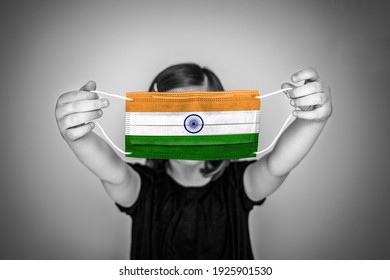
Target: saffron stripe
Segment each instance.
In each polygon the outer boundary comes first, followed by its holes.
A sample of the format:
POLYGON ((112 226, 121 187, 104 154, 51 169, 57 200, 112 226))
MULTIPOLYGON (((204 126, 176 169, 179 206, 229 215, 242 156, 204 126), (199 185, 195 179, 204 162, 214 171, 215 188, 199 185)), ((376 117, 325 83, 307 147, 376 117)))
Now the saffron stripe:
POLYGON ((125 96, 134 100, 132 101, 126 101, 126 112, 191 112, 214 111, 231 111, 254 110, 260 110, 260 99, 255 98, 260 95, 258 90, 244 90, 242 91, 233 91, 211 92, 205 91, 183 92, 127 92, 125 96))

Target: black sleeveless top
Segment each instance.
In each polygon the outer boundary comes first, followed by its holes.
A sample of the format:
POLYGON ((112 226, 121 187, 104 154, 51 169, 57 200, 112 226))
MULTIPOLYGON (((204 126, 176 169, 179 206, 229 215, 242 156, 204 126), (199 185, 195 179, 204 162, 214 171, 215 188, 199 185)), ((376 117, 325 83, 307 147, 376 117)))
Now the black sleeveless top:
POLYGON ((243 177, 245 169, 252 161, 231 162, 219 178, 201 187, 183 187, 165 172, 156 172, 149 167, 139 164, 130 164, 139 174, 141 178, 141 189, 137 201, 130 207, 123 207, 117 204, 120 210, 131 216, 132 220, 132 237, 130 259, 253 259, 253 255, 249 236, 248 215, 253 206, 262 204, 265 199, 256 202, 249 199, 244 190, 243 177))

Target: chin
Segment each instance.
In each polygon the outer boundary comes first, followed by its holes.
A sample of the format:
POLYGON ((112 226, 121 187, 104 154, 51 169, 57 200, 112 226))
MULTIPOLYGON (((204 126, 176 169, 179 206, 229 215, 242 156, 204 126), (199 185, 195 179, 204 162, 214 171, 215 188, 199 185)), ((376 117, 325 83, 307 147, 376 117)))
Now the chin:
POLYGON ((204 161, 194 160, 174 160, 177 162, 183 165, 192 166, 198 165, 198 164, 203 162, 204 161))

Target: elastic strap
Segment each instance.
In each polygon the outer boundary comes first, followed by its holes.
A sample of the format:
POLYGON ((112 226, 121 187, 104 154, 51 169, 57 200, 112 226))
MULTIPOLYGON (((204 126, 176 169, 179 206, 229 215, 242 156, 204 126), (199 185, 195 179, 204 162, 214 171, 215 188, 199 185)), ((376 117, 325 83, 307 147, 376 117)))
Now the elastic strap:
POLYGON ((113 143, 112 141, 105 132, 102 127, 97 121, 96 124, 99 128, 104 136, 115 149, 119 152, 125 155, 130 155, 133 153, 129 152, 126 152, 122 150, 113 143))
POLYGON ((262 99, 263 99, 274 95, 285 91, 291 90, 293 88, 286 88, 279 90, 266 94, 266 95, 258 96, 255 98, 262 99))
POLYGON ((91 91, 91 92, 99 94, 101 94, 117 98, 129 101, 133 101, 133 99, 131 98, 129 98, 118 95, 113 94, 100 91, 94 90, 91 91))
POLYGON ((278 134, 270 145, 266 148, 260 151, 254 153, 257 155, 265 152, 272 148, 272 147, 277 141, 285 129, 289 122, 293 116, 291 113, 286 120, 278 134))

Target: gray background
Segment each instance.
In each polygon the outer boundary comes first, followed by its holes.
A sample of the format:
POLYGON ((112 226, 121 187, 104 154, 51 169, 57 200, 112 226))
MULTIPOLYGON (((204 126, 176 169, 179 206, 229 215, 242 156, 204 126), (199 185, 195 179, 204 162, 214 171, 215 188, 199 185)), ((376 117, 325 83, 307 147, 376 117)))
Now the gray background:
MULTIPOLYGON (((130 242, 130 219, 118 211, 96 178, 78 161, 59 134, 54 117, 54 106, 60 94, 80 87, 90 79, 95 80, 100 90, 123 95, 125 91, 145 91, 155 75, 170 64, 190 61, 209 67, 217 73, 226 89, 259 89, 264 93, 276 90, 295 72, 307 66, 314 66, 331 86, 335 111, 312 151, 291 174, 279 190, 262 206, 255 209, 250 215, 251 234, 255 256, 261 259, 390 259, 389 174, 388 76, 388 62, 390 46, 388 8, 380 2, 368 1, 178 1, 36 1, 24 3, 20 1, 2 2, 0 19, 1 39, 0 53, 1 63, 1 118, 0 259, 128 259, 130 242)), ((263 101, 259 149, 271 142, 291 110, 285 96, 277 96, 263 101)), ((111 98, 111 103, 100 122, 118 146, 124 145, 124 102, 111 98)))

